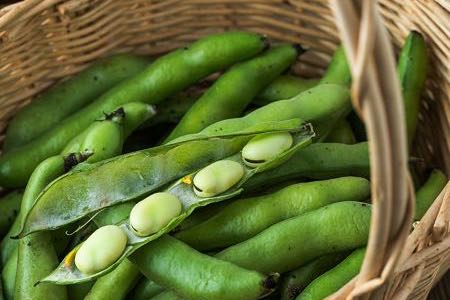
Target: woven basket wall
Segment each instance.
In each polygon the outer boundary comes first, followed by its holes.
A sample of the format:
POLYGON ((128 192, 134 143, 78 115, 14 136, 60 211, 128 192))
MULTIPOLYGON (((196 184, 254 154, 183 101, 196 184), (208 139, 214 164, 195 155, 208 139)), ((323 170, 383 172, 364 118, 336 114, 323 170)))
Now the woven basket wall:
MULTIPOLYGON (((210 33, 238 29, 243 29, 265 34, 273 40, 299 43, 308 48, 307 54, 303 55, 294 67, 295 73, 308 77, 319 77, 329 62, 330 56, 340 41, 333 14, 327 0, 302 1, 298 0, 84 0, 28 0, 23 2, 7 6, 0 10, 0 132, 4 132, 9 120, 20 107, 31 101, 36 94, 64 77, 77 72, 84 68, 97 58, 117 52, 133 52, 143 54, 156 55, 164 53, 210 33)), ((446 0, 417 0, 413 1, 391 0, 380 0, 380 8, 395 49, 399 49, 410 30, 417 30, 425 36, 429 48, 430 60, 430 72, 423 98, 417 135, 414 145, 414 155, 423 158, 426 166, 435 166, 450 174, 450 3, 446 0)), ((423 223, 410 237, 408 246, 417 252, 403 260, 392 278, 387 295, 395 295, 401 299, 424 299, 439 274, 448 267, 450 252, 448 229, 450 189, 448 184, 423 223), (433 234, 434 223, 445 224, 445 233, 437 240, 433 234)))

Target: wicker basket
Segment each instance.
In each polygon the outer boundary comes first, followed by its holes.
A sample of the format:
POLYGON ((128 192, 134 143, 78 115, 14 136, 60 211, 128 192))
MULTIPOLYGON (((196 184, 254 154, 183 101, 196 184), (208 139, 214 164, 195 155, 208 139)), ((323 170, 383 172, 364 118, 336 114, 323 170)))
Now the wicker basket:
POLYGON ((296 63, 295 73, 308 77, 321 75, 341 37, 345 45, 352 63, 354 105, 366 122, 371 150, 373 200, 374 205, 369 246, 361 273, 330 299, 424 299, 438 277, 448 269, 450 261, 450 184, 444 189, 426 215, 410 234, 414 198, 407 170, 406 142, 399 87, 395 74, 392 42, 396 51, 411 29, 419 30, 427 39, 432 65, 420 113, 420 122, 414 147, 415 155, 424 158, 426 165, 439 167, 450 175, 450 3, 446 0, 379 0, 379 5, 374 1, 332 0, 330 5, 328 0, 124 0, 29 0, 0 9, 0 131, 4 131, 10 117, 42 90, 64 77, 79 71, 99 57, 116 52, 132 52, 156 55, 163 53, 210 33, 238 28, 263 33, 275 40, 300 43, 311 50, 296 63))

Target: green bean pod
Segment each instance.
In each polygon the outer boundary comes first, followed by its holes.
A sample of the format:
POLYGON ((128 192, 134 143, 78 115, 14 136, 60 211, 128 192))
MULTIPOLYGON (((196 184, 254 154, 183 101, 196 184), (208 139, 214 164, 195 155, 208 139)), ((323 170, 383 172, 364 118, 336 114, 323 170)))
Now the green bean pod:
POLYGON ((176 291, 182 298, 195 300, 208 299, 223 300, 256 299, 270 293, 274 287, 277 276, 265 276, 254 271, 249 271, 234 265, 200 253, 179 241, 171 237, 166 235, 155 241, 147 247, 143 248, 132 255, 130 259, 145 275, 164 287, 176 291), (183 264, 172 264, 172 261, 183 261, 183 264))
POLYGON ((248 190, 252 190, 264 188, 267 185, 271 186, 275 183, 287 180, 303 178, 320 179, 327 179, 345 176, 355 176, 369 178, 370 174, 370 167, 368 147, 367 141, 366 142, 350 145, 334 143, 316 143, 302 149, 297 152, 285 163, 267 172, 258 174, 250 179, 246 186, 248 190))
MULTIPOLYGON (((17 269, 14 298, 17 299, 67 299, 67 292, 65 287, 50 284, 34 287, 34 284, 41 278, 50 272, 58 262, 57 255, 52 243, 52 235, 48 232, 41 232, 22 238, 18 244, 18 250, 17 269)), ((85 158, 74 154, 67 157, 60 155, 49 158, 45 160, 35 169, 25 190, 21 206, 20 220, 23 225, 26 215, 34 204, 39 193, 53 180, 67 171, 74 165, 85 158)))
POLYGON ((161 292, 161 293, 149 299, 154 300, 180 300, 184 299, 173 292, 171 291, 164 291, 166 292, 161 292))
POLYGON ((14 298, 15 288, 16 277, 17 267, 18 252, 14 251, 11 256, 6 263, 6 264, 3 265, 2 274, 1 273, 3 283, 4 291, 4 295, 6 300, 11 300, 14 298))
POLYGON ((282 281, 280 286, 281 294, 281 300, 294 300, 311 282, 322 274, 331 269, 343 259, 345 258, 344 253, 332 253, 318 258, 308 263, 303 266, 284 275, 283 274, 282 281))
POLYGON ((124 138, 123 128, 121 123, 124 117, 124 111, 121 107, 106 117, 104 121, 94 122, 89 128, 89 130, 80 146, 81 151, 90 152, 93 154, 85 161, 88 163, 93 163, 119 155, 122 151, 122 147, 124 138))
POLYGON ((110 206, 136 199, 149 194, 153 191, 212 162, 233 154, 239 151, 251 137, 258 133, 277 131, 293 131, 298 132, 298 143, 301 139, 301 146, 306 146, 313 134, 310 128, 301 128, 303 122, 297 119, 284 122, 275 122, 261 123, 247 130, 236 131, 233 135, 223 136, 204 136, 202 140, 195 140, 178 144, 167 145, 131 153, 91 165, 84 165, 82 169, 78 169, 68 173, 52 183, 39 197, 36 204, 27 216, 27 220, 20 236, 42 230, 55 229, 75 221, 89 214, 110 206))
POLYGON ((24 186, 35 167, 43 160, 62 151, 69 141, 85 129, 105 112, 111 111, 117 107, 129 102, 142 102, 150 104, 155 104, 180 91, 206 76, 257 54, 267 47, 266 39, 257 34, 241 32, 228 32, 208 36, 182 49, 176 50, 159 58, 146 69, 133 77, 117 85, 95 101, 64 120, 53 128, 24 146, 0 157, 0 185, 6 187, 17 187, 24 186))
POLYGON ((397 70, 401 86, 405 113, 408 141, 411 148, 413 138, 414 138, 417 125, 421 96, 425 83, 427 75, 428 60, 425 42, 423 37, 418 31, 412 31, 408 36, 400 53, 397 70))
POLYGON ((337 291, 359 273, 365 254, 365 248, 361 248, 354 251, 346 258, 336 266, 323 274, 310 283, 296 299, 297 300, 321 300, 337 291))
POLYGON ((200 251, 224 248, 248 240, 270 226, 281 221, 319 208, 335 202, 346 201, 364 201, 370 197, 370 185, 367 179, 352 177, 342 177, 342 178, 291 185, 272 194, 246 199, 241 199, 229 205, 212 218, 187 230, 176 233, 175 237, 200 251))
POLYGON ((351 82, 351 73, 346 57, 344 48, 341 46, 336 49, 334 53, 331 61, 324 75, 320 80, 319 84, 323 84, 327 83, 338 84, 346 86, 349 86, 351 82))
POLYGON ((260 106, 266 105, 272 102, 280 100, 287 99, 291 98, 309 89, 318 84, 319 80, 315 79, 306 79, 289 75, 282 75, 275 80, 264 89, 258 95, 254 100, 253 103, 260 106))
MULTIPOLYGON (((136 129, 144 122, 150 118, 155 115, 156 112, 153 106, 144 103, 136 102, 130 102, 114 110, 112 113, 108 114, 103 118, 99 121, 103 121, 107 116, 110 119, 114 119, 114 115, 116 115, 115 119, 122 124, 123 130, 123 139, 125 139, 136 129), (118 115, 121 108, 124 112, 123 120, 118 120, 118 115)), ((99 122, 96 121, 70 141, 66 146, 61 153, 64 154, 68 154, 74 152, 82 151, 82 144, 85 140, 87 135, 92 129, 92 127, 95 127, 99 122)), ((112 156, 118 155, 117 153, 112 156)))
POLYGON ((144 277, 140 281, 134 288, 131 293, 130 292, 129 298, 135 300, 146 300, 150 299, 163 292, 164 292, 165 289, 159 285, 155 283, 155 282, 144 277))
POLYGON ((0 244, 1 263, 0 265, 4 266, 11 256, 16 250, 17 248, 18 240, 10 238, 19 231, 21 227, 20 218, 20 209, 18 215, 15 219, 12 225, 9 229, 8 231, 3 238, 0 244))
POLYGON ((88 281, 90 282, 86 282, 78 284, 68 285, 67 287, 67 291, 69 300, 84 300, 87 294, 88 294, 95 282, 96 281, 88 281))
POLYGON ((67 117, 80 109, 120 82, 139 73, 150 63, 150 59, 129 54, 121 54, 102 59, 65 81, 52 87, 43 93, 34 101, 20 110, 9 123, 3 147, 3 151, 7 151, 24 145, 58 124, 60 122, 67 117))
POLYGON ((18 213, 23 194, 21 191, 14 191, 9 193, 0 199, 0 237, 4 236, 12 225, 18 213))
MULTIPOLYGON (((280 100, 291 98, 312 87, 318 83, 318 79, 305 79, 289 75, 280 76, 264 88, 252 101, 252 103, 261 106, 280 100)), ((193 105, 200 96, 196 93, 181 93, 178 95, 173 96, 157 107, 158 114, 143 125, 146 127, 152 126, 163 123, 176 123, 180 121, 183 116, 193 105)))
POLYGON ((96 300, 101 299, 118 300, 125 299, 126 295, 133 287, 137 282, 141 275, 140 271, 134 264, 127 260, 125 260, 114 270, 110 273, 98 279, 92 287, 90 291, 84 299, 87 300, 96 300))
POLYGON ((332 143, 353 144, 357 143, 351 127, 349 123, 345 120, 342 120, 336 124, 336 126, 330 133, 325 140, 325 142, 332 143))
MULTIPOLYGON (((198 207, 225 200, 236 196, 241 193, 245 184, 254 174, 268 170, 287 160, 296 150, 311 142, 312 136, 307 130, 293 131, 294 144, 292 148, 279 155, 271 160, 259 165, 254 168, 249 168, 242 162, 240 153, 236 153, 226 159, 240 165, 243 170, 239 181, 228 189, 217 195, 212 195, 208 197, 198 196, 194 189, 195 179, 200 170, 183 177, 161 192, 153 194, 140 202, 134 207, 128 219, 118 225, 127 236, 128 242, 125 249, 119 258, 114 257, 115 262, 98 270, 94 273, 81 271, 77 268, 76 259, 74 266, 73 255, 77 258, 77 253, 84 245, 78 246, 67 255, 62 263, 48 276, 40 282, 54 282, 60 284, 69 284, 95 279, 111 271, 115 268, 124 260, 141 247, 167 233, 174 229, 198 207), (150 206, 146 205, 153 202, 154 199, 158 205, 151 207, 154 211, 149 211, 149 216, 150 226, 155 223, 151 220, 154 218, 158 225, 157 230, 151 230, 147 232, 145 228, 139 227, 137 230, 133 220, 142 220, 133 218, 133 211, 139 206, 138 216, 143 212, 141 208, 145 210, 150 206), (158 200, 169 197, 177 199, 183 209, 172 215, 172 209, 168 209, 158 200), (148 203, 141 207, 140 203, 148 203), (168 219, 166 213, 171 213, 168 219), (158 223, 164 218, 164 223, 158 223)), ((222 174, 218 171, 217 175, 222 174)))
POLYGON ((175 143, 191 139, 197 136, 231 133, 261 122, 278 121, 300 118, 306 122, 310 122, 314 126, 314 130, 320 139, 324 138, 334 126, 336 122, 344 118, 351 111, 350 95, 348 89, 339 85, 333 84, 323 84, 312 88, 290 99, 277 101, 257 109, 245 116, 240 118, 233 118, 217 122, 207 127, 197 134, 186 135, 178 138, 169 143, 175 143))
POLYGON ((170 141, 180 136, 199 132, 206 127, 221 120, 239 116, 254 97, 266 86, 290 66, 295 61, 296 57, 304 51, 302 48, 291 45, 281 45, 268 50, 253 59, 235 65, 222 75, 193 105, 183 117, 176 127, 166 139, 165 142, 170 141))
POLYGON ((244 268, 261 272, 265 274, 276 272, 281 273, 292 270, 320 256, 331 253, 344 251, 363 246, 367 243, 369 231, 371 210, 369 204, 348 201, 331 204, 318 209, 273 225, 251 239, 230 247, 218 253, 215 257, 233 263, 244 268))
POLYGON ((448 181, 448 180, 445 174, 439 170, 435 169, 431 173, 429 177, 425 183, 419 189, 416 193, 416 197, 415 214, 414 220, 420 220, 425 214, 428 209, 432 204, 439 194, 444 188, 448 181))

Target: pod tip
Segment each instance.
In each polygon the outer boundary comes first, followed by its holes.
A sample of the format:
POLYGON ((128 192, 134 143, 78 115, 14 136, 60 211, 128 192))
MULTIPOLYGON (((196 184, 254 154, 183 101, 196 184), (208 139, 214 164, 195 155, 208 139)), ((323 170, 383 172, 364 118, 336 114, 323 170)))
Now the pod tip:
POLYGON ((263 287, 268 290, 270 290, 274 289, 277 285, 278 280, 280 276, 278 273, 275 273, 271 274, 265 279, 263 283, 263 287))

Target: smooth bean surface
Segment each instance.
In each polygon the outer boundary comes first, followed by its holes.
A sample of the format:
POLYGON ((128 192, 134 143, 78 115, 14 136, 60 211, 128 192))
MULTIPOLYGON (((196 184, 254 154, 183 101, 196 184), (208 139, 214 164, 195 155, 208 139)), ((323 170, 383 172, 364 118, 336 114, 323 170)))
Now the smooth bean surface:
POLYGON ((87 300, 98 300, 102 299, 115 300, 121 300, 125 298, 129 291, 133 289, 134 285, 138 282, 138 280, 141 276, 139 269, 132 263, 128 260, 125 260, 114 270, 110 273, 98 279, 92 287, 90 291, 84 299, 87 300))
POLYGON ((429 177, 425 183, 417 190, 416 195, 415 215, 414 219, 419 220, 423 217, 428 209, 448 182, 448 180, 445 174, 439 170, 435 169, 431 173, 429 177))
POLYGON ((371 210, 369 204, 348 201, 335 203, 273 225, 254 237, 236 245, 230 247, 218 253, 216 257, 222 260, 228 261, 247 269, 254 270, 267 274, 273 272, 284 272, 292 270, 320 256, 331 253, 344 251, 363 246, 367 243, 369 231, 371 210))
POLYGON ((244 169, 240 163, 229 160, 221 160, 213 163, 200 170, 193 178, 193 189, 197 196, 202 197, 211 197, 220 194, 224 192, 240 181, 244 174, 244 169))
POLYGON ((234 300, 247 299, 249 300, 258 298, 270 292, 274 286, 274 278, 265 276, 257 272, 243 269, 230 263, 219 260, 196 251, 183 243, 171 237, 166 235, 145 246, 130 256, 130 260, 138 266, 141 271, 146 276, 157 283, 167 288, 176 291, 182 298, 195 300, 208 299, 223 300, 227 299, 234 300))
POLYGON ((165 289, 157 284, 153 281, 148 279, 144 276, 135 287, 134 287, 129 296, 130 299, 137 300, 146 300, 150 299, 163 292, 165 289))
POLYGON ((328 83, 339 84, 346 86, 349 86, 351 82, 351 74, 346 57, 345 51, 343 47, 339 46, 335 51, 332 58, 330 63, 324 75, 321 79, 319 83, 320 84, 328 83))
POLYGON ((281 153, 287 150, 292 146, 293 142, 292 135, 287 132, 282 133, 276 133, 264 134, 258 135, 253 138, 246 144, 242 150, 242 158, 245 164, 251 167, 254 167, 261 163, 262 163, 275 157, 281 153))
POLYGON ((401 85, 407 130, 408 142, 411 148, 416 130, 420 105, 421 95, 425 85, 425 81, 427 76, 428 62, 427 50, 423 36, 418 31, 412 31, 406 39, 399 56, 397 71, 401 85))
POLYGON ((310 283, 300 295, 295 300, 321 300, 337 291, 359 273, 365 254, 365 248, 361 248, 354 251, 346 258, 336 266, 323 274, 310 283))
POLYGON ((253 103, 260 106, 268 104, 279 100, 288 99, 293 97, 309 89, 318 84, 319 80, 317 79, 306 79, 298 77, 291 75, 282 75, 275 80, 265 88, 258 95, 254 100, 253 103))
POLYGON ((176 196, 166 192, 160 192, 151 195, 148 197, 140 201, 134 206, 129 215, 130 225, 136 234, 140 236, 147 236, 156 232, 167 225, 170 221, 181 213, 182 209, 182 205, 180 201, 176 196))
POLYGON ((295 270, 283 275, 280 290, 281 288, 281 300, 294 300, 311 282, 322 274, 329 270, 337 264, 346 257, 343 253, 333 253, 318 258, 295 270))
POLYGON ((117 260, 124 250, 127 243, 127 237, 120 227, 113 225, 108 225, 99 228, 83 243, 76 253, 75 258, 75 264, 82 273, 89 274, 98 272, 106 268, 117 260))
POLYGON ((356 144, 356 139, 354 135, 351 127, 349 123, 345 120, 342 120, 336 124, 336 126, 330 133, 325 140, 325 142, 332 143, 352 144, 356 144))

